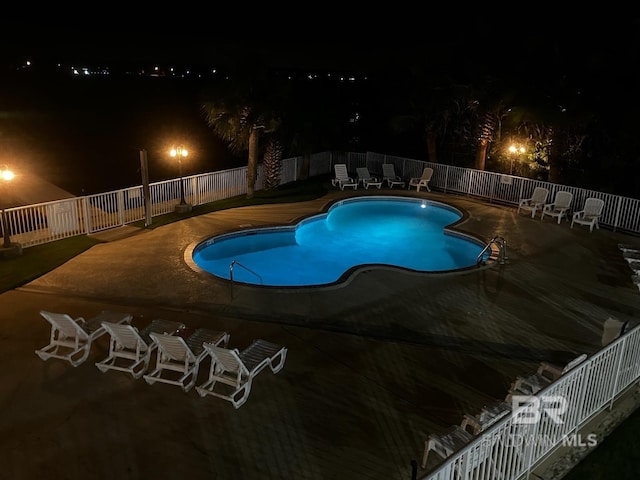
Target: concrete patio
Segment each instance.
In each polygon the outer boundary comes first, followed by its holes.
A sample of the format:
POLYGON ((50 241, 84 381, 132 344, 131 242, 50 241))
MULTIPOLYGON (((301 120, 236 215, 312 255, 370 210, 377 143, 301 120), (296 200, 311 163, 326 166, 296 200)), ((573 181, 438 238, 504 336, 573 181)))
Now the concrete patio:
MULTIPOLYGON (((638 242, 638 238, 604 229, 594 231, 516 214, 516 209, 460 196, 402 190, 359 190, 332 191, 321 199, 301 203, 245 207, 202 215, 151 230, 124 229, 100 234, 105 241, 23 287, 0 295, 0 349, 3 414, 0 418, 0 478, 100 479, 359 479, 410 480, 412 460, 420 462, 428 433, 441 433, 487 403, 504 398, 514 377, 533 372, 541 360, 563 363, 581 353, 594 354, 599 348, 606 318, 635 322, 640 312, 640 294, 617 244, 638 242), (327 208, 335 200, 357 195, 409 195, 446 202, 466 211, 470 217, 457 228, 488 240, 499 234, 508 241, 508 264, 456 274, 416 275, 394 270, 370 270, 358 274, 339 289, 270 290, 234 285, 193 269, 187 255, 195 243, 217 233, 253 226, 287 224, 327 208), (248 402, 237 410, 224 401, 161 384, 151 386, 118 372, 100 373, 94 364, 108 354, 108 337, 101 337, 93 347, 88 361, 76 368, 54 359, 44 363, 33 352, 48 343, 50 327, 38 313, 42 309, 89 318, 105 308, 133 314, 133 324, 141 328, 154 318, 180 321, 191 327, 204 326, 230 332, 232 346, 242 348, 258 337, 288 346, 286 367, 276 376, 265 370, 256 378, 248 402)), ((207 361, 200 369, 200 384, 207 377, 207 361)))

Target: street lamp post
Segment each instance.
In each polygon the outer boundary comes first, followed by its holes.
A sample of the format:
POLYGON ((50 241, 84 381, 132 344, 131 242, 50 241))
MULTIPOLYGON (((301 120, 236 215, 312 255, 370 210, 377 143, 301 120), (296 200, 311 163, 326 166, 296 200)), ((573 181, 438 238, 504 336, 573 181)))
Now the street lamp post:
POLYGON ((509 151, 511 155, 511 163, 510 174, 513 175, 514 163, 514 162, 518 157, 519 154, 524 154, 526 149, 522 146, 518 147, 517 146, 512 144, 509 148, 509 151))
POLYGON ((184 185, 182 169, 182 159, 187 157, 188 153, 187 149, 181 146, 177 146, 172 148, 169 153, 171 157, 177 158, 178 162, 179 171, 180 189, 180 206, 179 208, 181 211, 188 210, 188 206, 185 199, 184 189, 184 185))
MULTIPOLYGON (((10 233, 7 216, 5 208, 6 199, 2 204, 2 210, 1 212, 2 216, 3 238, 3 248, 7 249, 11 248, 10 233)), ((8 169, 6 165, 0 168, 0 181, 2 181, 4 187, 15 177, 12 171, 8 169)), ((3 193, 7 193, 6 192, 5 188, 3 188, 3 193)))

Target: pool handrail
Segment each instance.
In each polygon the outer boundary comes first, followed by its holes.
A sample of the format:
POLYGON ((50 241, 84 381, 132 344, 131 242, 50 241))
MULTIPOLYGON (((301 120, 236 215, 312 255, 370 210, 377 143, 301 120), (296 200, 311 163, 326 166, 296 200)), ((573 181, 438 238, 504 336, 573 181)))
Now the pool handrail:
POLYGON ((234 283, 233 274, 233 269, 235 265, 237 265, 243 268, 254 275, 259 278, 260 284, 264 283, 262 278, 259 274, 252 270, 247 267, 236 260, 234 260, 230 263, 229 267, 229 271, 231 294, 232 299, 233 297, 233 281, 234 283))
POLYGON ((498 248, 498 260, 501 265, 504 265, 508 259, 507 254, 507 243, 505 239, 501 236, 495 236, 487 243, 483 249, 479 254, 476 260, 477 264, 483 263, 483 257, 486 252, 491 249, 491 246, 495 244, 498 248))

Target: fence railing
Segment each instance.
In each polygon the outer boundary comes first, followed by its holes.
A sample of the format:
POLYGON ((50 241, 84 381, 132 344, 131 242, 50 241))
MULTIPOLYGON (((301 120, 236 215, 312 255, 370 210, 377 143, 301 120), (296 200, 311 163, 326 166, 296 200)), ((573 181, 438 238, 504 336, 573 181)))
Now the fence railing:
MULTIPOLYGON (((548 187, 550 200, 560 190, 573 192, 573 210, 579 210, 588 196, 600 198, 606 203, 599 225, 632 233, 640 233, 640 200, 589 190, 509 175, 483 171, 370 152, 365 153, 343 152, 321 152, 311 156, 308 167, 310 177, 332 174, 334 164, 345 163, 351 173, 358 167, 365 166, 374 174, 381 174, 383 163, 392 163, 398 175, 404 178, 419 177, 424 167, 429 166, 435 169, 429 187, 438 191, 467 195, 498 203, 517 205, 520 199, 531 195, 536 186, 548 187)), ((139 221, 145 218, 143 187, 137 186, 104 193, 6 209, 5 216, 12 241, 20 243, 24 248, 73 236, 94 233, 139 221)), ((246 194, 246 167, 227 170, 183 177, 185 200, 195 206, 246 194)), ((172 212, 180 197, 180 178, 150 184, 151 217, 172 212)), ((282 160, 280 185, 300 179, 304 157, 294 157, 282 160)), ((262 165, 259 165, 255 190, 263 189, 264 180, 262 165)))
POLYGON ((554 450, 563 445, 584 446, 586 441, 597 443, 598 439, 588 439, 589 432, 577 437, 577 432, 599 413, 612 406, 612 402, 640 378, 640 326, 637 326, 565 374, 535 395, 539 405, 544 405, 545 399, 562 400, 563 410, 557 410, 558 415, 535 415, 535 421, 522 422, 522 418, 531 418, 530 413, 524 412, 525 406, 517 409, 477 436, 462 449, 450 456, 436 469, 421 477, 422 480, 465 479, 483 479, 492 480, 498 478, 506 480, 524 478, 554 450))
POLYGON ((365 163, 371 171, 382 172, 381 163, 393 163, 397 174, 405 178, 420 176, 425 166, 433 167, 434 171, 429 187, 441 191, 467 195, 497 203, 513 205, 517 205, 520 199, 530 197, 536 187, 540 186, 549 189, 549 204, 559 190, 573 192, 572 211, 577 211, 581 209, 586 199, 590 197, 601 198, 604 202, 604 209, 599 224, 613 230, 636 234, 640 233, 640 200, 597 191, 498 173, 428 162, 368 152, 364 163, 359 158, 349 159, 348 167, 350 171, 365 163))

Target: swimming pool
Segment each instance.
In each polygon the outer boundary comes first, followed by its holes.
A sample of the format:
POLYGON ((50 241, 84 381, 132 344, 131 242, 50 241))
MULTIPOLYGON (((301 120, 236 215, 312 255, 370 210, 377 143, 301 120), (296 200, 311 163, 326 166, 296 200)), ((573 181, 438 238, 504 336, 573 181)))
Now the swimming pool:
POLYGON ((327 212, 304 219, 295 226, 260 228, 218 235, 199 243, 192 251, 192 259, 197 267, 220 278, 253 285, 284 287, 324 286, 344 282, 354 272, 363 269, 392 267, 417 272, 445 272, 466 269, 477 265, 477 258, 484 248, 483 242, 469 236, 448 231, 446 227, 459 221, 463 213, 451 206, 440 202, 404 197, 369 196, 342 200, 331 206, 327 212))

